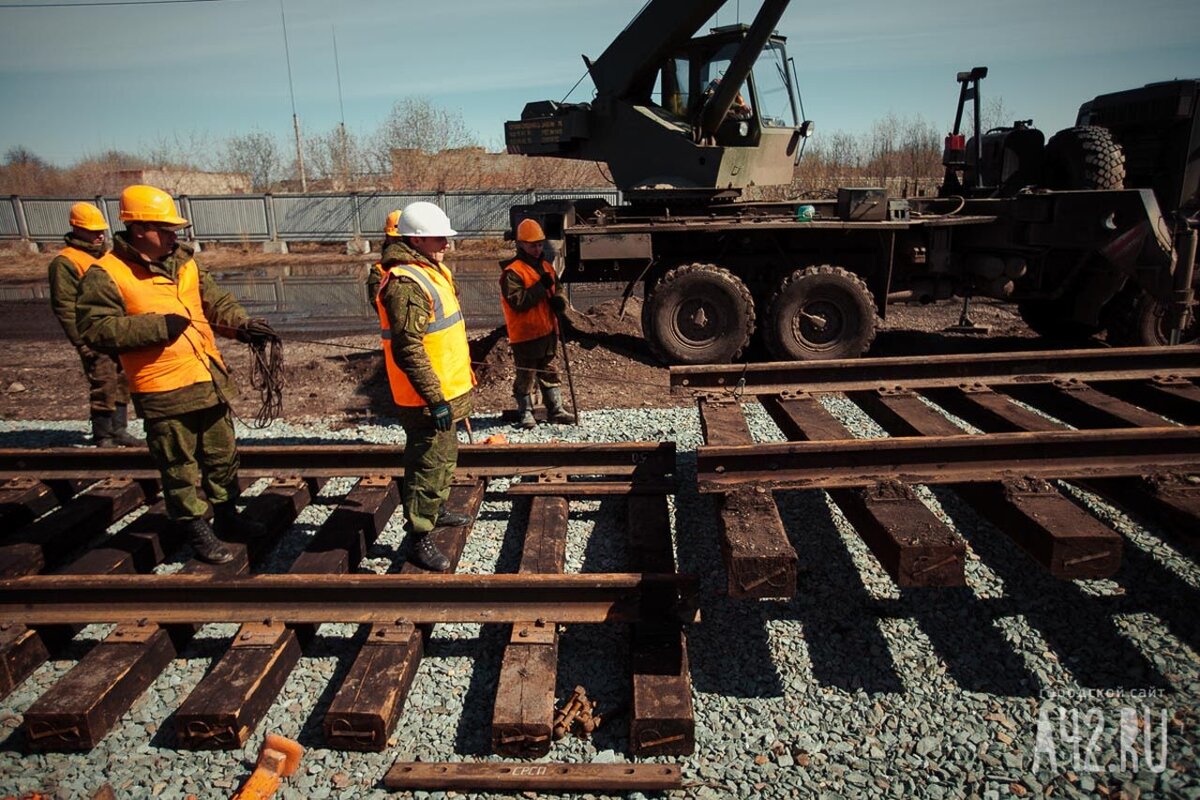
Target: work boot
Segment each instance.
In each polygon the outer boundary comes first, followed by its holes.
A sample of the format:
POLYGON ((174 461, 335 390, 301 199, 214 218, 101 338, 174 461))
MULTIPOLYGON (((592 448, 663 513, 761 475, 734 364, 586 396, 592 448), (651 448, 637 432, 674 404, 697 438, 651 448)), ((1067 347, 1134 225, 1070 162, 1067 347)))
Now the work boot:
POLYGON ((112 438, 119 447, 142 447, 146 445, 145 440, 137 438, 128 432, 127 428, 128 420, 128 406, 124 404, 116 404, 112 419, 112 438))
POLYGON ((536 427, 537 423, 533 413, 533 409, 536 401, 534 395, 515 395, 519 417, 516 426, 526 429, 532 429, 536 427))
POLYGON ((439 512, 434 524, 439 528, 447 527, 452 528, 465 526, 473 521, 474 517, 469 515, 448 511, 443 507, 439 512))
POLYGON ((119 446, 114 438, 113 423, 113 412, 103 411, 91 411, 92 443, 99 448, 113 448, 119 446))
POLYGON ((445 572, 449 570, 451 565, 449 559, 436 545, 429 534, 421 534, 416 536, 412 550, 412 559, 415 564, 427 570, 435 572, 445 572))
POLYGON ((576 422, 575 416, 564 409, 560 387, 543 387, 542 391, 547 411, 547 422, 561 424, 572 424, 576 422))
POLYGON ((212 564, 222 564, 227 563, 233 559, 233 554, 216 535, 212 527, 204 517, 184 521, 180 523, 197 558, 202 561, 212 564))
POLYGON ((265 526, 261 523, 237 513, 236 506, 232 500, 224 503, 214 504, 214 527, 221 536, 228 539, 245 541, 264 537, 267 533, 265 526))

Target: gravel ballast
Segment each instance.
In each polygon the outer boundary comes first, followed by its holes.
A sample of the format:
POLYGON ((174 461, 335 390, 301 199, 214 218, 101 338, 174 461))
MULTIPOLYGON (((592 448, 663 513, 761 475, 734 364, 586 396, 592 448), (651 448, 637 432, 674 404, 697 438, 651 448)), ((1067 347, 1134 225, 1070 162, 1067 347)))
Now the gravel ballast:
MULTIPOLYGON (((518 432, 493 415, 474 418, 475 438, 502 432, 513 442, 674 440, 678 447, 679 494, 671 500, 679 570, 700 576, 701 621, 688 632, 698 742, 694 756, 680 758, 687 798, 1108 796, 1200 798, 1196 744, 1200 728, 1200 568, 1170 535, 1082 490, 1064 486, 1067 495, 1124 536, 1123 566, 1112 580, 1055 581, 952 491, 921 487, 919 497, 968 541, 967 586, 960 589, 898 590, 823 491, 776 492, 781 517, 800 558, 799 594, 786 600, 734 601, 725 596, 713 501, 695 491, 695 449, 702 441, 697 411, 691 408, 585 411, 583 427, 549 426, 518 432)), ((267 731, 298 739, 307 748, 298 771, 277 795, 285 798, 386 797, 381 778, 395 760, 488 760, 490 711, 507 631, 503 626, 439 625, 431 639, 398 727, 384 753, 349 753, 323 748, 321 718, 362 639, 354 626, 324 625, 245 748, 228 753, 175 750, 171 715, 226 649, 236 625, 204 628, 96 748, 88 753, 30 754, 19 728, 22 713, 109 628, 89 625, 72 645, 67 659, 48 662, 0 703, 0 796, 41 792, 60 798, 89 797, 107 782, 119 797, 226 798, 245 780, 267 731)), ((627 634, 622 626, 578 626, 563 631, 557 697, 582 684, 607 718, 591 741, 570 737, 554 744, 547 761, 622 763, 628 750, 627 634)), ((504 497, 505 481, 493 481, 462 557, 461 573, 514 572, 519 561, 528 500, 504 497)), ((626 570, 624 501, 581 499, 570 501, 567 571, 605 572, 626 570)), ((240 441, 396 443, 404 440, 398 425, 347 427, 317 421, 276 424, 267 431, 239 429, 240 441)), ((337 479, 300 515, 286 540, 269 555, 265 570, 283 572, 353 482, 337 479)), ((74 446, 82 443, 86 422, 0 422, 0 447, 74 446)), ((401 515, 397 513, 362 565, 363 571, 396 571, 402 557, 401 515)), ((858 437, 884 436, 850 401, 834 396, 824 402, 858 437)), ((758 404, 748 402, 744 409, 756 440, 780 440, 783 436, 758 404)), ((453 793, 416 793, 414 797, 449 798, 453 793)))

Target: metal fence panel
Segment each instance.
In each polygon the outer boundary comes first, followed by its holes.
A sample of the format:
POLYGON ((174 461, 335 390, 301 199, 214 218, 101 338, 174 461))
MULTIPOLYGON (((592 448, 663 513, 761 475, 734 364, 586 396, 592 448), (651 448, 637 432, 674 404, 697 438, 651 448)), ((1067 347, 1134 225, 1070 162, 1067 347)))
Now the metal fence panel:
POLYGON ((293 196, 275 196, 271 198, 279 239, 322 241, 326 240, 347 240, 354 236, 354 205, 348 195, 297 195, 293 196))
POLYGON ((382 238, 387 214, 394 210, 402 208, 412 202, 420 201, 437 202, 438 197, 436 193, 426 193, 392 194, 359 194, 359 209, 361 232, 365 238, 382 238))
POLYGON ((32 198, 22 200, 30 239, 36 241, 49 241, 58 240, 69 231, 69 213, 72 205, 81 201, 94 203, 94 198, 32 198))
POLYGON ((501 233, 509 228, 509 206, 530 203, 533 199, 532 192, 506 192, 495 193, 447 194, 445 198, 445 210, 456 230, 463 234, 474 235, 501 233))
POLYGON ((14 203, 10 198, 0 199, 0 238, 9 239, 13 239, 20 238, 21 233, 17 220, 14 203))
POLYGON ((256 241, 268 239, 270 235, 268 226, 264 196, 209 196, 189 198, 191 220, 198 239, 216 241, 256 241))

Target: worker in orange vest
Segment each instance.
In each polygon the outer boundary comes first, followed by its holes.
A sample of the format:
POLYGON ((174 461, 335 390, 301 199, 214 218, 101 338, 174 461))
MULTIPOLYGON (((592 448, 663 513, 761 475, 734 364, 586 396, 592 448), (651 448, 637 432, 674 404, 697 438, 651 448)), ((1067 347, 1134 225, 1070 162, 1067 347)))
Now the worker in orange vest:
POLYGON ((376 297, 384 274, 395 264, 401 262, 403 254, 400 248, 401 238, 399 231, 399 221, 403 210, 397 209, 388 213, 385 219, 384 233, 385 237, 381 245, 380 260, 369 267, 366 282, 368 303, 372 310, 376 311, 376 297))
POLYGON ((84 275, 77 302, 79 331, 87 346, 118 354, 129 380, 134 406, 145 421, 149 450, 159 470, 167 515, 183 527, 198 558, 218 565, 234 558, 222 539, 263 536, 263 526, 236 513, 238 456, 229 400, 237 393, 215 341, 215 332, 245 342, 263 343, 278 337, 265 321, 250 319, 231 293, 218 287, 209 273, 196 265, 191 247, 177 241, 177 232, 191 224, 179 215, 171 195, 153 186, 136 185, 125 188, 120 197, 120 217, 127 229, 114 235, 114 250, 98 260, 84 275), (211 502, 215 529, 206 519, 211 502), (202 485, 207 501, 198 494, 202 485))
POLYGON ((565 312, 567 304, 562 294, 553 265, 542 258, 546 238, 543 229, 535 220, 525 219, 516 228, 516 257, 501 263, 502 271, 500 279, 501 304, 516 368, 513 390, 519 414, 517 425, 530 430, 536 426, 533 410, 537 403, 534 385, 540 386, 550 423, 573 424, 576 418, 564 409, 559 375, 555 365, 559 328, 559 316, 565 312))
POLYGON ((431 538, 434 529, 462 527, 474 521, 472 517, 445 508, 458 458, 457 422, 468 417, 473 411, 475 376, 472 369, 465 324, 453 275, 443 262, 450 238, 458 235, 444 211, 434 203, 419 200, 406 206, 399 220, 395 259, 385 274, 376 296, 385 366, 396 412, 407 437, 402 461, 404 472, 402 491, 406 530, 412 537, 412 560, 427 571, 448 572, 452 563, 431 538))
POLYGON ((76 303, 80 284, 89 267, 105 254, 108 225, 100 209, 90 203, 80 202, 72 206, 69 213, 70 232, 64 236, 65 245, 50 263, 48 269, 51 306, 68 339, 78 352, 89 387, 89 406, 93 445, 100 447, 130 447, 144 445, 144 441, 133 436, 127 431, 129 394, 128 382, 119 361, 114 355, 95 351, 84 344, 76 325, 76 303))

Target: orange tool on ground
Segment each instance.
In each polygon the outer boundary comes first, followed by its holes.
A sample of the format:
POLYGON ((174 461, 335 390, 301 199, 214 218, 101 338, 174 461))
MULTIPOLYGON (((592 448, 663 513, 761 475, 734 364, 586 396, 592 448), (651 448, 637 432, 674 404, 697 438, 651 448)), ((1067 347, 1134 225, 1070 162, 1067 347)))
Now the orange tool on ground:
POLYGON ((267 734, 259 754, 258 761, 254 771, 243 785, 233 796, 232 800, 264 800, 275 793, 285 777, 289 776, 296 771, 304 748, 297 742, 275 734, 267 734))

